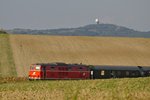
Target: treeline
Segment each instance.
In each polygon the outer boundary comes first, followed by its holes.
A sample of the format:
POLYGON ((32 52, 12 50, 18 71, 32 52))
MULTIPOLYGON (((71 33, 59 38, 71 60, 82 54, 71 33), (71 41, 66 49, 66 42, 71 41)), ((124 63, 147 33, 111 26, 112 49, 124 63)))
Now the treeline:
POLYGON ((9 34, 4 30, 0 30, 0 34, 9 34))

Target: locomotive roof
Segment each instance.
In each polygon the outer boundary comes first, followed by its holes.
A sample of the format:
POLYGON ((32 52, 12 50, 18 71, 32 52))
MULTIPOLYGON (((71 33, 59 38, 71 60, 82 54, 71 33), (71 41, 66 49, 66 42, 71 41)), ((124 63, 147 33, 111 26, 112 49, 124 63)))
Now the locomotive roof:
POLYGON ((96 69, 111 70, 138 70, 140 69, 136 66, 116 66, 112 65, 114 66, 110 65, 96 65, 95 68, 96 69))
POLYGON ((76 65, 81 66, 85 66, 87 65, 79 64, 68 64, 59 62, 56 62, 52 63, 36 63, 36 65, 47 66, 69 66, 76 65))
POLYGON ((62 63, 58 62, 60 63, 36 63, 36 65, 44 65, 42 66, 47 65, 68 65, 66 63, 62 63))

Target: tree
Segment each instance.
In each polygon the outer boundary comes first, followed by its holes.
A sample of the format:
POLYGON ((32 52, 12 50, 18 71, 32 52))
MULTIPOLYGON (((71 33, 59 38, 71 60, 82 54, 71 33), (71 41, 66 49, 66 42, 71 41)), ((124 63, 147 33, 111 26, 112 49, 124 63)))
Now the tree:
POLYGON ((0 30, 0 34, 8 34, 5 30, 1 29, 0 30))

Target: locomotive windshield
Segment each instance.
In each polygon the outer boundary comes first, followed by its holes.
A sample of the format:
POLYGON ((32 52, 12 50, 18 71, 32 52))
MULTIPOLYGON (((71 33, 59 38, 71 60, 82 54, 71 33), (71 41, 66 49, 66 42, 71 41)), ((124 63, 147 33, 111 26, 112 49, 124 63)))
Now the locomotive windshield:
POLYGON ((40 67, 42 66, 38 65, 31 65, 30 70, 40 70, 40 67))
POLYGON ((40 66, 38 65, 36 65, 35 68, 35 70, 40 70, 40 66))

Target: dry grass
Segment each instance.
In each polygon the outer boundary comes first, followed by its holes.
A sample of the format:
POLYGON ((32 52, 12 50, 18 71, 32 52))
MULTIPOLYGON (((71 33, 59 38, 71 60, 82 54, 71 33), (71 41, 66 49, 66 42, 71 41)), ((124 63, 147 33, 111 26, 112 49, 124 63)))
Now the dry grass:
POLYGON ((150 78, 135 78, 137 79, 131 78, 129 79, 127 78, 123 79, 119 79, 99 80, 69 80, 49 81, 25 81, 15 82, 15 81, 7 83, 0 83, 0 95, 3 100, 21 100, 25 99, 28 100, 34 100, 32 99, 39 100, 87 100, 150 100, 150 78))
POLYGON ((9 35, 5 34, 0 34, 0 77, 1 77, 16 76, 16 72, 14 63, 12 54, 12 50, 9 42, 9 35))
POLYGON ((0 77, 0 83, 6 83, 13 82, 17 82, 28 81, 28 78, 26 77, 0 77))
POLYGON ((105 37, 83 37, 73 36, 75 37, 67 36, 49 36, 29 35, 11 35, 10 37, 11 41, 12 42, 10 42, 13 48, 13 53, 15 61, 16 69, 19 77, 20 76, 27 76, 29 69, 29 65, 33 63, 37 63, 54 62, 79 63, 81 62, 87 64, 111 65, 138 65, 149 66, 150 64, 150 39, 139 38, 135 38, 105 37))

